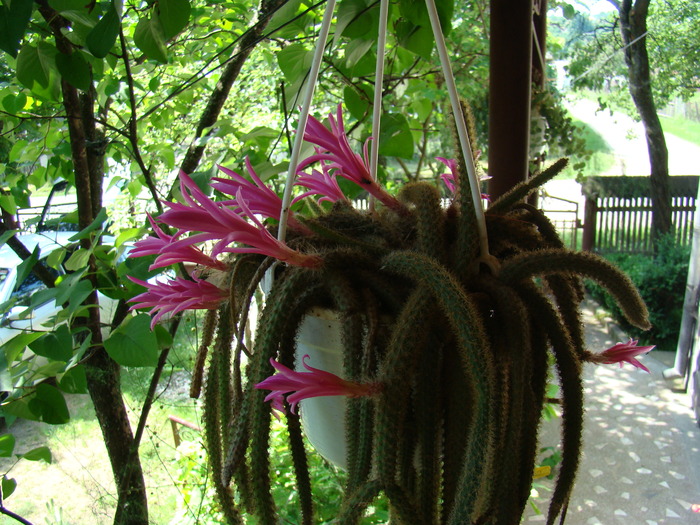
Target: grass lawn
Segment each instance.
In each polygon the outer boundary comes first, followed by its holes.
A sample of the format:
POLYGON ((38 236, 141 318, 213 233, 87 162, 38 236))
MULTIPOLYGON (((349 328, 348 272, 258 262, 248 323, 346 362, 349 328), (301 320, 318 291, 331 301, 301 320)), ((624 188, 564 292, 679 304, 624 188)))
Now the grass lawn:
MULTIPOLYGON (((586 142, 586 147, 593 153, 583 169, 582 176, 598 175, 608 170, 614 164, 614 156, 610 146, 601 135, 585 122, 574 119, 574 124, 579 130, 586 142)), ((579 159, 572 159, 570 165, 556 178, 561 179, 575 179, 579 173, 571 167, 579 159)))
MULTIPOLYGON (((22 453, 39 446, 46 446, 52 451, 52 464, 0 457, 0 472, 17 481, 17 489, 4 503, 12 510, 31 522, 64 525, 76 523, 111 523, 116 501, 116 490, 105 447, 92 402, 87 394, 71 394, 66 396, 71 418, 66 425, 50 425, 34 421, 19 420, 7 430, 17 438, 17 452, 22 453)), ((150 523, 169 524, 178 516, 178 524, 195 523, 198 508, 188 505, 181 479, 181 453, 176 450, 169 416, 173 415, 202 427, 200 402, 189 398, 189 386, 201 320, 201 313, 187 312, 163 373, 140 447, 141 459, 148 491, 150 523)), ((121 378, 125 404, 134 430, 141 412, 143 400, 153 372, 153 368, 122 368, 121 378)), ((202 434, 184 427, 179 427, 180 439, 198 441, 202 434)), ((10 523, 0 516, 0 524, 10 523)), ((194 458, 203 465, 204 459, 194 458)))
POLYGON ((664 132, 670 133, 678 137, 686 140, 700 146, 700 123, 679 117, 668 117, 660 116, 660 118, 664 132))

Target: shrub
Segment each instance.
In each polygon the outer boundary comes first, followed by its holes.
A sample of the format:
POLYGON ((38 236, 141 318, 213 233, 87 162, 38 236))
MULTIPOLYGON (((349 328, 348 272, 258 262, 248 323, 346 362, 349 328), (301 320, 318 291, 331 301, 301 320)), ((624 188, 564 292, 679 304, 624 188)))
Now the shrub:
POLYGON ((587 282, 587 287, 592 296, 603 306, 631 337, 638 338, 643 344, 653 344, 663 350, 675 350, 680 328, 688 269, 690 246, 679 246, 671 234, 659 241, 657 254, 653 256, 646 254, 611 253, 604 256, 614 263, 633 280, 648 307, 652 328, 648 331, 644 332, 626 322, 617 304, 600 286, 591 281, 587 282))

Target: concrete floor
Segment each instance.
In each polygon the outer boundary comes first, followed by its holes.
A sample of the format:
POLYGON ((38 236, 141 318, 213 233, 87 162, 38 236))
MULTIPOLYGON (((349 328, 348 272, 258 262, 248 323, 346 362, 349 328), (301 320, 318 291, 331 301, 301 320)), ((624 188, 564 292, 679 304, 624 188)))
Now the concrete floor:
MULTIPOLYGON (((622 368, 612 365, 586 365, 585 378, 586 409, 583 454, 576 485, 571 498, 566 521, 567 525, 626 524, 633 525, 700 524, 700 513, 693 511, 693 505, 700 504, 700 431, 692 415, 689 395, 672 390, 673 385, 663 380, 662 373, 672 362, 673 355, 662 352, 653 353, 640 359, 651 370, 650 374, 628 365, 622 368)), ((596 305, 590 301, 584 309, 587 345, 593 351, 601 351, 620 341, 626 340, 625 335, 609 327, 596 313, 596 305)), ((544 522, 553 481, 545 480, 535 501, 543 515, 528 509, 522 523, 544 522)), ((540 442, 543 447, 558 444, 558 423, 554 421, 543 425, 540 442)))

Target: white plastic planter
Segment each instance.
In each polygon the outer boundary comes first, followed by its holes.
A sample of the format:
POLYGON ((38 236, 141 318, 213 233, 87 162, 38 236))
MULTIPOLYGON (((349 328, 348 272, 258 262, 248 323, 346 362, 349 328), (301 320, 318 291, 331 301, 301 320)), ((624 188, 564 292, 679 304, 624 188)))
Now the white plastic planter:
MULTIPOLYGON (((346 398, 342 396, 325 396, 306 399, 300 402, 301 418, 304 433, 317 452, 328 461, 346 470, 346 445, 345 418, 346 398)), ((329 310, 317 308, 311 310, 302 323, 298 332, 295 369, 300 372, 307 372, 302 363, 304 355, 310 356, 306 361, 308 365, 343 377, 343 351, 341 329, 341 323, 336 312, 329 310)))

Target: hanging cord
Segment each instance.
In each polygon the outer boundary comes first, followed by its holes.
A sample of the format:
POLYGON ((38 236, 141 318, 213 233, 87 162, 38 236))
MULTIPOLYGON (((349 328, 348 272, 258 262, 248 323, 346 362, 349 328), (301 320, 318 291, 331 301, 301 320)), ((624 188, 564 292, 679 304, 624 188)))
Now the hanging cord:
POLYGON ((434 0, 425 0, 445 81, 448 91, 460 144, 467 169, 467 173, 470 185, 470 189, 479 232, 480 255, 479 262, 486 264, 495 275, 498 271, 499 264, 496 258, 491 255, 489 251, 485 217, 480 189, 478 176, 477 176, 464 116, 458 96, 454 77, 451 67, 447 50, 434 0))
POLYGON ((328 0, 322 21, 311 67, 308 78, 296 133, 294 140, 284 191, 278 230, 278 240, 285 242, 288 218, 294 181, 296 177, 296 171, 299 163, 299 159, 310 108, 325 48, 330 30, 336 0, 328 0))
MULTIPOLYGON (((389 0, 381 0, 378 27, 377 56, 375 72, 372 125, 370 160, 370 174, 377 181, 378 170, 379 139, 381 124, 384 67, 387 31, 389 0)), ((370 212, 374 210, 375 201, 374 197, 370 194, 369 201, 370 212)))
MULTIPOLYGON (((336 0, 328 0, 322 21, 311 67, 308 76, 298 123, 291 154, 282 201, 277 237, 279 241, 285 242, 293 188, 294 183, 309 113, 325 48, 330 30, 336 0)), ((274 272, 278 262, 275 262, 267 271, 261 285, 263 291, 266 295, 272 287, 274 280, 274 272)))

